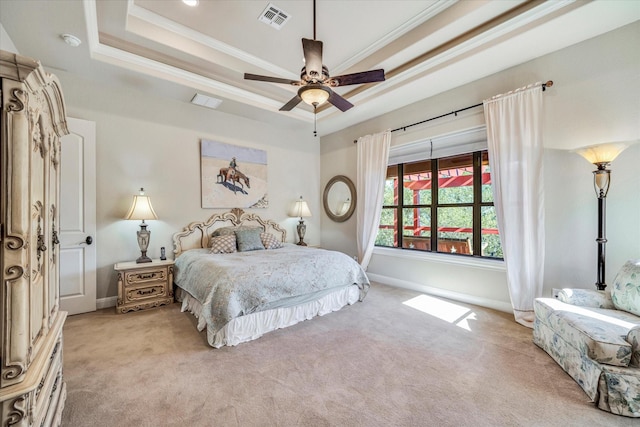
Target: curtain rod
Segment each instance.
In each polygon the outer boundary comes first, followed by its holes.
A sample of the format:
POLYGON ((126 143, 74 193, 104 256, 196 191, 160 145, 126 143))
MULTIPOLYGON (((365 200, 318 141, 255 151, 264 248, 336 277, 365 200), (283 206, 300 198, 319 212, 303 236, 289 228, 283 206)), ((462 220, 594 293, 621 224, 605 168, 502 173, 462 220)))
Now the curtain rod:
MULTIPOLYGON (((456 115, 461 112, 474 108, 478 107, 483 105, 483 103, 479 103, 474 105, 460 109, 447 113, 434 117, 427 119, 391 130, 391 132, 394 132, 402 130, 404 131, 408 128, 428 122, 434 120, 445 117, 451 115, 456 115)), ((554 85, 553 81, 549 80, 541 85, 544 92, 546 87, 550 87, 554 85)), ((352 142, 357 143, 357 139, 352 142)))

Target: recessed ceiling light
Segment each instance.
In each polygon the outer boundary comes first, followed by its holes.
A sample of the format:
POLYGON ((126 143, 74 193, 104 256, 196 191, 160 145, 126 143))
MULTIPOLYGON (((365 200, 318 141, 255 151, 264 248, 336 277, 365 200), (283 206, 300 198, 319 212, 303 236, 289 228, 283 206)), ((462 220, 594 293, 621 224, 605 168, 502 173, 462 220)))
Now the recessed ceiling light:
POLYGON ((198 5, 199 4, 199 0, 182 0, 184 4, 188 5, 189 6, 194 7, 198 5))
POLYGON ((73 47, 77 47, 81 44, 81 40, 77 37, 71 34, 61 34, 61 38, 69 45, 73 47))

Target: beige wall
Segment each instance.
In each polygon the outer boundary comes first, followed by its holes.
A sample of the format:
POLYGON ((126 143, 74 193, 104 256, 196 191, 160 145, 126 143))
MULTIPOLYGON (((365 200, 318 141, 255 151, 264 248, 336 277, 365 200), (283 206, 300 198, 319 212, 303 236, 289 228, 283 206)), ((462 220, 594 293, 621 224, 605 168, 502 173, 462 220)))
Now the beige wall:
MULTIPOLYGON (((640 53, 636 42, 640 37, 640 22, 636 23, 496 74, 322 138, 320 182, 325 185, 333 175, 344 174, 355 180, 356 150, 353 140, 364 135, 398 127, 475 104, 498 93, 503 93, 536 81, 554 80, 555 85, 544 93, 545 109, 544 125, 545 139, 545 155, 546 231, 545 294, 549 295, 552 288, 567 286, 592 288, 596 278, 596 258, 597 202, 592 186, 591 165, 579 156, 568 151, 577 147, 610 141, 640 139, 640 53)), ((426 260, 402 259, 375 253, 367 271, 391 283, 430 291, 495 307, 508 306, 509 298, 504 272, 476 267, 465 267, 426 260)), ((626 259, 640 257, 640 143, 622 154, 612 165, 613 175, 607 210, 607 282, 611 283, 615 273, 626 259)), ((452 116, 407 130, 393 133, 392 146, 466 129, 485 123, 481 107, 456 116, 452 116)), ((322 222, 322 242, 325 247, 355 254, 355 216, 343 224, 334 223, 323 213, 322 222)))
POLYGON ((12 40, 6 31, 3 25, 0 22, 0 49, 3 50, 11 52, 17 53, 17 50, 12 40))
POLYGON ((320 242, 320 218, 319 141, 312 136, 311 128, 304 131, 292 131, 172 100, 145 96, 139 93, 122 91, 118 88, 99 86, 62 72, 56 72, 62 83, 69 116, 96 122, 97 134, 97 237, 97 300, 117 295, 113 264, 120 261, 135 260, 140 254, 135 236, 139 222, 123 220, 134 194, 142 186, 150 197, 160 220, 148 222, 152 233, 148 256, 160 257, 160 246, 166 247, 168 257, 172 257, 172 235, 191 222, 205 220, 214 213, 226 210, 200 209, 200 139, 207 139, 266 150, 268 159, 269 209, 255 211, 277 221, 287 229, 289 242, 294 242, 296 219, 287 217, 288 207, 301 195, 307 199, 314 217, 308 219, 306 241, 313 245, 320 242))

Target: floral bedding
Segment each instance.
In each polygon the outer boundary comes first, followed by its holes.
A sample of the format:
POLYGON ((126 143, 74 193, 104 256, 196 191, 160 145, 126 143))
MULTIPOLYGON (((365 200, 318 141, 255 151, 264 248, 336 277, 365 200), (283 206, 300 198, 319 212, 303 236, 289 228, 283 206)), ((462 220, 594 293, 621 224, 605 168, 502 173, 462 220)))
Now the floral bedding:
POLYGON ((209 331, 215 333, 234 318, 256 312, 283 307, 288 307, 314 300, 343 287, 357 284, 362 302, 370 286, 367 276, 359 264, 343 253, 288 244, 284 246, 278 249, 218 254, 212 254, 210 249, 194 249, 183 252, 176 260, 174 270, 175 284, 186 291, 202 304, 202 314, 206 320, 209 331))

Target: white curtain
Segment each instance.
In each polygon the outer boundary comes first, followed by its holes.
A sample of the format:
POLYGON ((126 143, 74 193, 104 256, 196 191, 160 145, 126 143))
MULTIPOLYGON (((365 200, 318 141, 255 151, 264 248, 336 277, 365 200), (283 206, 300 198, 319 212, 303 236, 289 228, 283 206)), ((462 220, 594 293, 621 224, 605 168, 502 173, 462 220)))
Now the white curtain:
POLYGON ((358 256, 362 267, 366 270, 372 254, 378 229, 384 193, 384 187, 391 136, 391 132, 388 130, 381 133, 360 137, 357 142, 357 176, 356 189, 358 198, 356 207, 357 219, 357 240, 358 256))
POLYGON ((542 103, 542 85, 538 83, 484 101, 484 111, 487 130, 488 148, 492 179, 494 200, 506 268, 509 291, 516 321, 532 328, 534 317, 533 304, 535 298, 542 295, 545 251, 543 173, 542 103))

